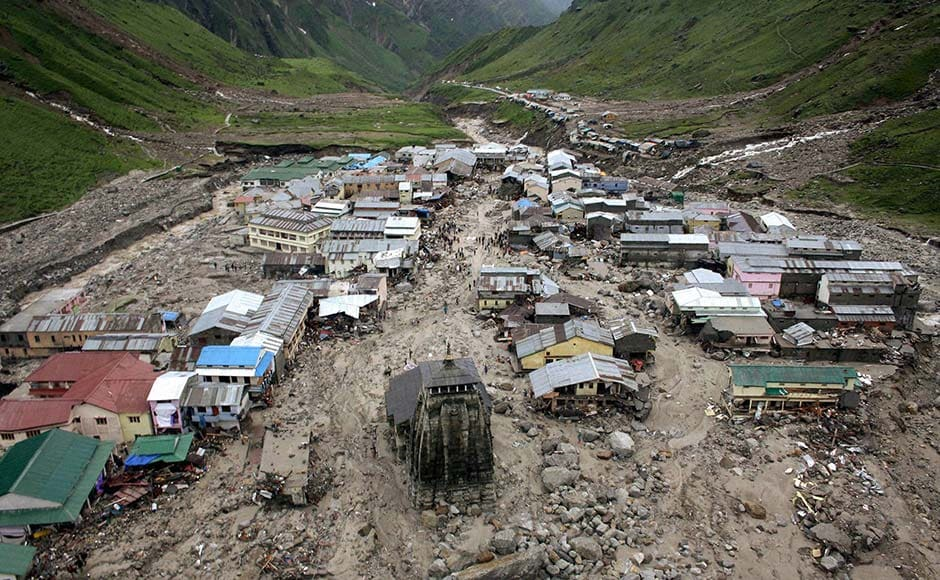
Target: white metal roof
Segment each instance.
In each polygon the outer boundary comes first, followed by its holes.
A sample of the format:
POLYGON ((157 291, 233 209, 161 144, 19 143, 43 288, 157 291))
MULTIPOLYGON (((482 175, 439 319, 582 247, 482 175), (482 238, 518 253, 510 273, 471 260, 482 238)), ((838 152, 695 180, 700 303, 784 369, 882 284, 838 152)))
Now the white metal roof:
POLYGON ((576 357, 551 363, 530 373, 529 378, 534 396, 541 397, 559 388, 597 380, 602 380, 607 383, 618 383, 636 392, 637 386, 634 379, 635 375, 627 361, 592 353, 588 353, 576 357))
POLYGON ((796 229, 787 217, 776 212, 770 212, 760 216, 760 219, 767 228, 776 227, 787 227, 795 230, 796 229))
POLYGON ((323 317, 343 313, 353 318, 358 319, 362 308, 378 300, 378 297, 374 295, 346 295, 322 299, 319 304, 319 309, 318 316, 323 317))
POLYGON ((245 315, 258 309, 263 301, 265 296, 236 289, 212 298, 202 312, 206 313, 219 308, 224 308, 228 312, 243 315, 245 315))
POLYGON ((707 269, 702 268, 698 268, 685 273, 684 276, 687 282, 692 284, 699 283, 721 283, 725 281, 722 275, 707 269))
POLYGON ((152 386, 147 398, 148 401, 159 401, 178 400, 181 398, 187 384, 192 377, 197 375, 193 372, 171 371, 163 374, 157 377, 152 386))

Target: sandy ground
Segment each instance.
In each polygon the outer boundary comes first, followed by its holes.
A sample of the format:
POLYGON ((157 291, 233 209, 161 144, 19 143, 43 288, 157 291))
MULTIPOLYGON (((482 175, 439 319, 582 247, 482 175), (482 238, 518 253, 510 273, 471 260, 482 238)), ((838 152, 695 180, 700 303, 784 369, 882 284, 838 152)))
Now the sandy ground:
MULTIPOLYGON (((508 220, 507 204, 479 195, 443 212, 438 221, 455 220, 462 229, 459 244, 430 270, 423 271, 414 292, 394 295, 382 331, 359 340, 326 342, 304 349, 290 377, 278 389, 276 407, 254 414, 243 438, 210 455, 208 472, 190 488, 159 499, 157 512, 138 509, 122 518, 78 531, 76 547, 88 556, 83 573, 91 577, 212 577, 225 578, 293 577, 298 570, 340 578, 422 578, 436 556, 465 564, 487 549, 496 525, 523 525, 526 520, 551 523, 558 519, 544 509, 555 501, 543 491, 540 480, 542 442, 561 438, 578 446, 582 483, 587 488, 627 489, 639 470, 652 470, 657 489, 630 502, 651 512, 634 547, 621 546, 606 567, 583 573, 583 577, 618 577, 641 548, 648 562, 667 562, 685 575, 721 576, 788 579, 824 577, 808 553, 814 545, 791 520, 793 488, 787 469, 802 465, 793 452, 806 427, 798 422, 771 427, 733 426, 704 414, 707 404, 718 400, 728 378, 725 365, 708 357, 686 337, 673 337, 659 316, 637 307, 635 297, 619 295, 606 277, 626 278, 630 273, 598 261, 570 277, 554 268, 549 273, 569 291, 597 300, 606 317, 633 314, 659 326, 663 335, 651 373, 656 389, 653 412, 638 432, 627 418, 616 415, 567 424, 527 410, 523 392, 527 380, 512 375, 504 345, 495 341, 493 323, 475 316, 472 283, 479 266, 490 263, 537 264, 535 256, 504 256, 501 249, 481 244, 481 237, 494 235, 508 220), (483 367, 494 398, 510 402, 510 413, 492 415, 498 501, 492 512, 449 518, 440 529, 428 528, 408 502, 406 471, 390 450, 383 403, 387 369, 397 373, 407 361, 442 358, 449 343, 455 355, 472 357, 483 367), (264 425, 294 433, 313 432, 320 471, 332 473, 332 486, 316 506, 305 508, 260 507, 251 502, 264 425), (579 443, 578 430, 585 428, 632 431, 639 447, 633 461, 601 461, 595 454, 605 443, 579 443), (763 504, 768 516, 759 521, 738 510, 744 500, 763 504), (536 426, 535 438, 520 431, 520 422, 536 426), (272 553, 277 568, 259 569, 272 553), (468 259, 454 258, 461 249, 468 259)), ((222 209, 142 241, 104 263, 85 278, 96 305, 124 296, 138 296, 135 308, 174 307, 195 314, 211 295, 236 287, 263 292, 268 284, 256 276, 257 257, 227 245, 228 214, 222 209), (242 272, 219 271, 225 261, 243 265, 242 272)), ((940 465, 935 447, 914 444, 908 464, 896 473, 876 454, 862 454, 859 459, 884 484, 885 497, 864 500, 871 510, 891 514, 896 538, 856 563, 854 578, 935 577, 937 557, 933 544, 938 538, 929 513, 937 507, 937 489, 930 490, 930 474, 940 465), (914 473, 921 489, 903 489, 898 479, 914 473)), ((896 446, 926 429, 937 411, 923 410, 921 428, 886 435, 896 446)), ((838 489, 854 502, 860 497, 850 481, 838 489)), ((896 392, 891 379, 876 382, 876 392, 896 392)), ((890 375, 895 369, 865 368, 875 377, 890 375)), ((870 393, 872 416, 880 398, 870 393)), ((845 507, 856 511, 863 500, 845 507)))
MULTIPOLYGON (((920 344, 921 359, 914 368, 860 367, 875 379, 859 412, 842 418, 735 424, 705 414, 727 383, 726 365, 709 357, 686 336, 674 336, 648 295, 619 293, 616 284, 641 273, 609 265, 600 250, 584 268, 568 271, 531 255, 510 255, 481 241, 500 232, 510 222, 509 205, 486 196, 486 183, 466 185, 455 206, 439 212, 436 225, 454 221, 461 229, 458 244, 430 269, 423 270, 413 292, 394 292, 381 331, 359 339, 308 344, 277 393, 275 407, 254 413, 242 437, 209 454, 207 473, 189 488, 159 498, 153 513, 143 505, 118 518, 52 537, 41 549, 55 548, 87 558, 80 575, 91 577, 199 577, 240 578, 318 576, 342 578, 423 578, 437 557, 456 571, 485 554, 497 529, 513 528, 526 538, 546 528, 549 545, 582 531, 558 517, 576 498, 546 492, 542 485, 543 447, 561 439, 576 446, 580 476, 576 492, 604 510, 625 539, 598 564, 571 575, 602 578, 655 570, 677 576, 800 579, 826 577, 811 554, 816 546, 795 520, 793 475, 805 470, 805 453, 839 462, 840 468, 819 483, 833 489, 823 502, 825 517, 852 531, 858 545, 848 570, 853 578, 938 578, 936 514, 940 507, 938 436, 938 369, 933 342, 920 344), (495 325, 473 310, 473 281, 481 265, 502 263, 543 267, 567 291, 596 300, 605 318, 632 316, 659 327, 662 336, 650 374, 655 388, 653 411, 643 425, 617 414, 564 423, 529 410, 524 395, 526 379, 512 375, 505 344, 494 341, 495 325), (432 526, 408 502, 406 470, 390 450, 383 398, 389 372, 398 372, 408 361, 441 358, 449 345, 455 355, 472 357, 483 370, 494 400, 509 403, 508 413, 492 415, 498 501, 489 512, 443 516, 432 526), (314 435, 318 471, 332 482, 314 507, 289 508, 252 502, 264 428, 314 435), (582 430, 631 432, 638 445, 632 460, 606 461, 597 455, 608 443, 581 441, 582 430), (761 520, 744 511, 744 502, 760 504, 767 513, 761 520), (885 491, 878 496, 857 472, 862 467, 885 491), (639 481, 646 486, 641 494, 626 495, 639 481)), ((226 205, 236 189, 219 186, 210 193, 213 210, 104 255, 102 260, 63 285, 85 285, 93 309, 131 298, 130 311, 174 309, 195 317, 212 296, 235 288, 264 293, 272 283, 259 277, 259 256, 233 244, 228 234, 240 225, 226 205)), ((800 214, 797 225, 819 233, 860 237, 875 258, 908 260, 924 272, 929 299, 935 299, 936 250, 913 245, 907 236, 861 221, 800 214)), ((494 139, 485 124, 469 118, 459 124, 476 142, 494 139)), ((782 171, 799 159, 792 150, 773 157, 782 171)))

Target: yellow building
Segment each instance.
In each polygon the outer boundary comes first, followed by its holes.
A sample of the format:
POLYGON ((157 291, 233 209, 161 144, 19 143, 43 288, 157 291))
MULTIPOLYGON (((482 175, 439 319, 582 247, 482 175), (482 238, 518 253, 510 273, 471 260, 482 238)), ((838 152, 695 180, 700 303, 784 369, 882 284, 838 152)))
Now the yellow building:
POLYGON ((106 334, 133 333, 148 333, 159 329, 160 325, 159 315, 150 316, 138 314, 116 313, 88 313, 84 314, 54 314, 34 317, 27 328, 26 337, 28 344, 27 355, 33 357, 48 356, 62 350, 74 350, 81 349, 88 337, 106 334))
POLYGON ((515 344, 516 355, 523 370, 535 370, 553 362, 589 353, 606 356, 613 356, 614 342, 611 332, 594 323, 580 320, 570 320, 564 324, 552 325, 522 339, 515 344))
POLYGON ((249 222, 249 246, 270 251, 311 254, 329 236, 331 224, 330 220, 309 212, 279 209, 267 211, 249 222))

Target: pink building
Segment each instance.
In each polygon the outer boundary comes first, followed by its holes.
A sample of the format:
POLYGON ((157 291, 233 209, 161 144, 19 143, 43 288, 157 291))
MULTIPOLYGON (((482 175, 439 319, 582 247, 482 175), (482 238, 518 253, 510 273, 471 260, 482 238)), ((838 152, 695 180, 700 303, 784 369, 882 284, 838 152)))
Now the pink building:
POLYGON ((729 277, 739 281, 747 288, 751 295, 763 299, 775 298, 779 296, 781 286, 782 272, 755 271, 751 270, 745 271, 741 267, 737 267, 735 263, 735 256, 728 259, 728 271, 729 277))

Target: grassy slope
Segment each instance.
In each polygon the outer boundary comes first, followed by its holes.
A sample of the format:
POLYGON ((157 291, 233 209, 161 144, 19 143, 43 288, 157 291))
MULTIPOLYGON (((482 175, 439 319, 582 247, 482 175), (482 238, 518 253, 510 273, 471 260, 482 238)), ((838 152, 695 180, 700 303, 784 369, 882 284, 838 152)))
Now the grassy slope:
POLYGON ((812 202, 829 199, 839 202, 848 202, 867 214, 899 221, 933 235, 940 233, 940 205, 937 200, 940 189, 940 167, 937 162, 940 156, 940 110, 930 110, 907 117, 890 120, 852 145, 853 159, 859 164, 840 173, 852 179, 853 183, 836 183, 824 178, 817 178, 795 193, 796 197, 812 202))
POLYGON ((934 3, 924 5, 895 18, 878 34, 861 42, 855 49, 844 54, 833 64, 788 86, 785 90, 770 97, 764 105, 765 111, 771 118, 788 117, 800 118, 849 110, 875 104, 902 100, 909 97, 926 84, 929 76, 940 62, 940 4, 934 3))
POLYGON ((6 8, 0 12, 0 60, 6 65, 6 76, 21 86, 42 95, 68 95, 68 100, 81 110, 91 113, 109 125, 133 130, 152 131, 160 128, 154 116, 178 128, 198 127, 220 119, 218 113, 190 94, 189 90, 196 88, 190 82, 169 70, 134 54, 75 26, 30 0, 8 0, 6 8))
POLYGON ((247 116, 232 116, 232 126, 223 132, 224 138, 254 144, 303 143, 318 148, 333 146, 359 147, 374 150, 397 148, 408 145, 427 145, 436 140, 463 139, 465 135, 445 122, 437 109, 427 104, 406 103, 387 107, 357 110, 341 113, 266 113, 247 116))
POLYGON ((291 96, 340 92, 352 89, 375 89, 375 85, 325 58, 294 59, 260 58, 249 54, 219 38, 171 6, 140 0, 84 0, 85 4, 142 43, 180 64, 202 73, 225 84, 249 87, 261 87, 291 96))
POLYGON ((428 42, 428 32, 408 19, 403 13, 384 2, 378 2, 374 8, 371 2, 347 2, 343 0, 322 0, 315 2, 282 2, 278 0, 161 0, 172 5, 223 39, 230 41, 250 53, 286 57, 318 57, 332 60, 372 83, 394 90, 403 89, 416 78, 416 70, 430 63, 431 57, 424 49, 428 42))
POLYGON ((523 28, 507 28, 478 38, 450 54, 439 62, 428 72, 429 76, 440 76, 454 73, 459 74, 465 71, 473 71, 483 67, 502 57, 540 31, 537 27, 525 27, 523 28))
POLYGON ((720 94, 763 86, 818 61, 850 39, 849 26, 864 28, 888 12, 890 5, 872 0, 850 3, 834 0, 808 0, 739 2, 735 0, 696 1, 692 0, 610 0, 586 4, 580 12, 569 12, 495 60, 485 63, 466 74, 469 79, 507 83, 520 89, 535 84, 557 89, 616 98, 666 98, 720 94))
POLYGON ((140 148, 127 141, 109 139, 92 129, 67 119, 60 114, 16 98, 0 97, 0 127, 4 128, 4 138, 0 140, 0 223, 13 221, 60 208, 75 201, 90 187, 104 177, 119 175, 135 168, 153 167, 156 163, 145 158, 140 148))

